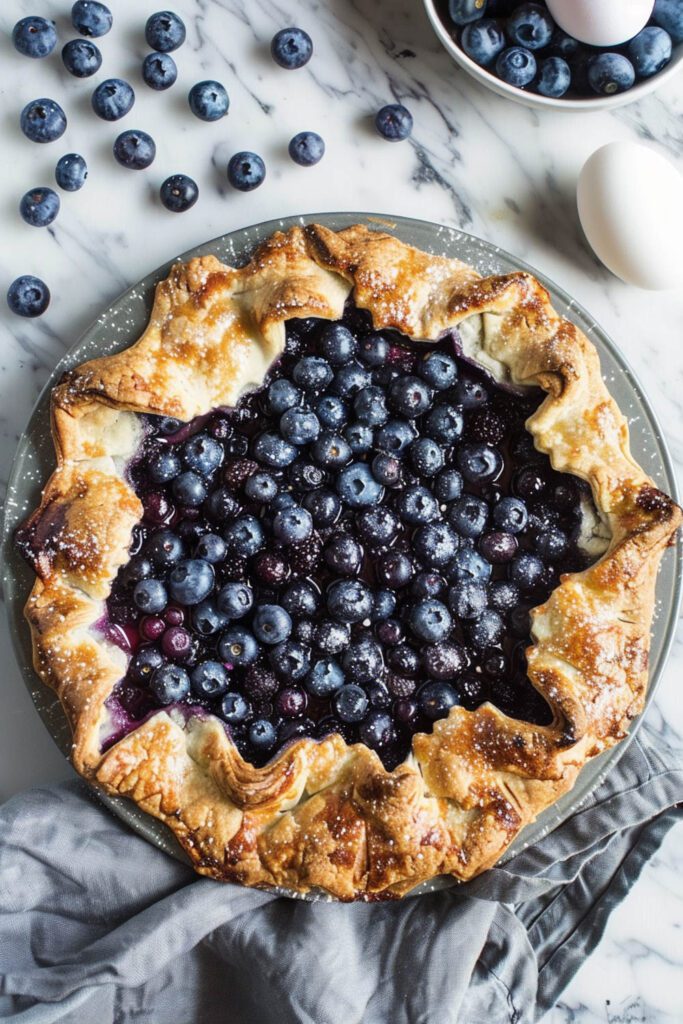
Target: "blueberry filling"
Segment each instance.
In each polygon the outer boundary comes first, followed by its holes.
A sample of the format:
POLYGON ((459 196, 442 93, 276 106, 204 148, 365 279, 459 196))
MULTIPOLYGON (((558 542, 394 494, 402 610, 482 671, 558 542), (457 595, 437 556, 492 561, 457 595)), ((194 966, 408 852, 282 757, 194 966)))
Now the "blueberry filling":
POLYGON ((435 345, 415 345, 394 331, 374 332, 367 314, 349 305, 342 321, 299 320, 288 323, 286 349, 261 388, 244 397, 234 410, 218 410, 189 424, 149 416, 144 443, 129 468, 129 478, 144 507, 143 521, 135 528, 130 560, 119 572, 107 603, 106 634, 132 652, 127 673, 108 702, 117 738, 156 709, 172 705, 193 713, 208 711, 220 718, 245 759, 261 766, 292 739, 340 733, 348 742, 365 742, 390 769, 405 758, 415 732, 427 732, 457 704, 471 710, 488 700, 513 717, 544 725, 552 719, 549 707, 527 679, 524 651, 530 641, 529 609, 545 601, 564 573, 585 569, 590 559, 578 544, 585 484, 557 471, 534 446, 523 424, 544 397, 540 390, 514 395, 455 355, 452 335, 435 345))

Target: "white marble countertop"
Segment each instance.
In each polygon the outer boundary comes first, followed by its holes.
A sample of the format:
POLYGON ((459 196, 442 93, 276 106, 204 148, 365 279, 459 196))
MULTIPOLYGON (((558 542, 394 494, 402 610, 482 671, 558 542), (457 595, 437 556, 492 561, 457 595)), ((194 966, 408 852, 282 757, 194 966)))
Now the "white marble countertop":
MULTIPOLYGON (((288 214, 338 210, 359 210, 408 215, 459 227, 490 240, 538 266, 582 303, 618 342, 654 403, 679 470, 683 464, 683 419, 681 402, 683 294, 648 294, 622 284, 599 265, 588 250, 577 221, 574 192, 577 170, 593 149, 611 139, 642 139, 683 167, 683 88, 681 76, 644 101, 612 113, 572 114, 534 111, 499 99, 456 70, 435 39, 418 0, 299 0, 285 9, 270 0, 174 0, 172 7, 187 21, 188 39, 176 55, 180 79, 168 93, 154 93, 141 82, 139 67, 146 50, 142 27, 159 0, 116 0, 114 31, 99 41, 105 62, 95 79, 78 80, 66 75, 57 51, 45 61, 26 60, 14 52, 7 34, 19 16, 43 12, 57 20, 61 45, 74 34, 67 23, 71 0, 5 0, 0 15, 0 88, 2 92, 3 172, 0 205, 0 293, 21 273, 36 273, 48 282, 54 299, 46 315, 36 322, 15 318, 0 304, 0 478, 6 482, 15 446, 40 388, 59 357, 116 294, 172 256, 204 240, 243 225, 288 214), (62 195, 62 212, 50 230, 29 228, 18 218, 17 200, 28 187, 52 183, 55 161, 67 151, 80 151, 88 160, 90 176, 82 192, 62 195), (52 96, 64 106, 70 123, 61 141, 41 147, 30 143, 18 131, 18 114, 24 103, 39 96, 52 96), (293 22, 308 30, 317 49, 308 68, 288 73, 274 66, 267 51, 273 32, 293 22), (93 85, 111 75, 129 79, 137 91, 136 105, 124 121, 110 125, 97 119, 89 107, 93 85), (197 121, 188 110, 185 95, 194 81, 211 76, 222 80, 232 97, 229 117, 212 125, 197 121), (131 172, 114 164, 110 146, 119 131, 133 127, 148 130, 157 142, 157 160, 146 172, 131 172), (374 133, 370 119, 380 104, 402 99, 415 115, 414 136, 409 142, 389 146, 374 133), (268 164, 265 185, 251 194, 236 193, 226 184, 225 167, 232 153, 243 148, 258 151, 268 164), (175 171, 190 173, 200 185, 200 199, 189 213, 174 216, 161 208, 156 197, 160 181, 175 171), (323 162, 313 169, 298 168, 286 156, 288 138, 304 128, 321 132, 328 149, 323 162)), ((608 925, 604 937, 544 1023, 673 1024, 682 1020, 683 826, 673 830, 608 925)), ((14 664, 3 616, 0 657, 5 668, 0 734, 0 800, 31 785, 71 774, 35 713, 14 664)), ((683 646, 680 635, 655 700, 661 714, 683 734, 683 707, 676 689, 683 666, 683 646)))

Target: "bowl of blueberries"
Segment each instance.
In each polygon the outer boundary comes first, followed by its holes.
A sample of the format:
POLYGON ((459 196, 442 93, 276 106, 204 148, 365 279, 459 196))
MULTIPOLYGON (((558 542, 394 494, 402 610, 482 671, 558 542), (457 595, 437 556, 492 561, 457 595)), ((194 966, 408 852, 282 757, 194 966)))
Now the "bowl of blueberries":
POLYGON ((479 82, 500 95, 529 106, 571 110, 614 108, 641 98, 677 73, 683 66, 683 0, 559 0, 528 2, 522 0, 424 0, 426 12, 438 37, 455 62, 479 82))

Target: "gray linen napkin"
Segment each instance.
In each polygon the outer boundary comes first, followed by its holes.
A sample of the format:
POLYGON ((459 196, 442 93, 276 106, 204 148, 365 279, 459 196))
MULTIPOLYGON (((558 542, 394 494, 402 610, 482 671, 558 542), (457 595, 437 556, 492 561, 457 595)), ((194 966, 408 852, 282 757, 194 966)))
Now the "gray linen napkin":
POLYGON ((621 901, 682 810, 674 805, 683 797, 683 760, 651 723, 645 723, 607 780, 572 817, 536 845, 468 884, 397 903, 349 905, 301 902, 198 878, 187 867, 151 846, 114 818, 80 781, 32 791, 12 799, 0 808, 0 1019, 23 1024, 210 1024, 457 1024, 529 1024, 544 1015, 600 938, 610 911, 621 901))

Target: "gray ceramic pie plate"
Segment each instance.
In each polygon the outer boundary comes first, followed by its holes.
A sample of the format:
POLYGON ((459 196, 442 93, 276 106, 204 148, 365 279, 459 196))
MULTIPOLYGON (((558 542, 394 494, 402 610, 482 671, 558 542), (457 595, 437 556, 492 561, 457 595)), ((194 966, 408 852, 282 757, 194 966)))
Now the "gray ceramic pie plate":
MULTIPOLYGON (((491 244, 463 232, 432 223, 399 217, 391 219, 358 213, 316 215, 272 221, 231 232, 181 255, 182 260, 211 252, 229 264, 246 263, 256 245, 275 231, 314 220, 336 230, 358 222, 391 232, 404 241, 430 252, 457 257, 477 268, 482 274, 505 273, 518 269, 530 270, 549 290, 556 310, 577 324, 599 350, 605 382, 630 422, 632 448, 637 459, 663 490, 676 496, 676 484, 671 462, 656 419, 633 374, 614 343, 581 307, 540 273, 491 244)), ((133 343, 147 323, 155 284, 167 275, 170 263, 149 274, 145 279, 119 297, 94 323, 55 368, 38 401, 19 444, 9 480, 3 532, 4 585, 11 632, 21 672, 38 711, 57 745, 68 756, 71 736, 56 696, 40 683, 32 668, 29 631, 21 613, 34 576, 12 546, 13 529, 38 502, 41 487, 55 465, 49 429, 49 392, 64 371, 90 358, 117 351, 133 343)), ((635 720, 628 738, 621 744, 585 765, 574 788, 528 826, 506 852, 503 862, 539 840, 570 816, 599 784, 619 758, 640 724, 635 720)), ((650 682, 647 704, 652 700, 673 636, 681 585, 681 546, 666 552, 658 582, 656 615, 653 627, 650 682)), ((169 829, 126 800, 99 794, 108 807, 146 839, 175 857, 186 859, 169 829)), ((444 876, 418 888, 415 893, 458 884, 444 876)), ((322 894, 308 894, 307 899, 330 899, 322 894)))

